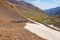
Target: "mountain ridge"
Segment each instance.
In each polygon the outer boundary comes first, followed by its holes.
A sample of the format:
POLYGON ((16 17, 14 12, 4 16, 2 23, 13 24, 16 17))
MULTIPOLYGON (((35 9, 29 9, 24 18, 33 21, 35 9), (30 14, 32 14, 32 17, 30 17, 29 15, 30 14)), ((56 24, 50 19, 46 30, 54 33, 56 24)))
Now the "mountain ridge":
POLYGON ((58 15, 56 12, 60 11, 60 7, 55 7, 57 8, 53 8, 45 10, 46 13, 51 16, 54 16, 55 14, 58 15))

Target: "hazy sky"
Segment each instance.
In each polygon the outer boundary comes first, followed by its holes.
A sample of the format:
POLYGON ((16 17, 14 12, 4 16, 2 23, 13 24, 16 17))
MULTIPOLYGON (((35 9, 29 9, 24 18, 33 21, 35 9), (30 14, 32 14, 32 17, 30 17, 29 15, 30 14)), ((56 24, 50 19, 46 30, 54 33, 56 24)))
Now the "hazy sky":
POLYGON ((51 8, 60 7, 60 0, 24 0, 26 1, 33 4, 34 5, 35 5, 44 10, 47 9, 51 8))

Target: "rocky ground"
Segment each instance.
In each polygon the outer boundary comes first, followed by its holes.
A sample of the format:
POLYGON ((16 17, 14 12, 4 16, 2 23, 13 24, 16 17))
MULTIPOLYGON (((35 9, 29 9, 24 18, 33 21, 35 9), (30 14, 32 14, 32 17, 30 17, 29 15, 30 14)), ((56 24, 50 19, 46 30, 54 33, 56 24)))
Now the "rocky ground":
POLYGON ((0 40, 46 40, 42 38, 33 33, 32 33, 29 31, 25 29, 24 28, 25 24, 26 25, 24 22, 20 23, 1 23, 0 21, 0 40))

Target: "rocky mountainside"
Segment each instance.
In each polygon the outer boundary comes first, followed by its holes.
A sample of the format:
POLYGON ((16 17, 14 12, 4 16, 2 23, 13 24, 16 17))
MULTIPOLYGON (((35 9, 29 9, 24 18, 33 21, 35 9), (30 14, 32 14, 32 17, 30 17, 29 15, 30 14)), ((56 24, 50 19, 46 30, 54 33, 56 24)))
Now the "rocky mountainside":
POLYGON ((15 6, 12 4, 6 1, 1 1, 0 4, 0 40, 46 40, 44 39, 43 38, 38 36, 35 34, 31 32, 26 29, 24 29, 24 28, 26 24, 29 20, 25 17, 19 12, 17 11, 15 6))

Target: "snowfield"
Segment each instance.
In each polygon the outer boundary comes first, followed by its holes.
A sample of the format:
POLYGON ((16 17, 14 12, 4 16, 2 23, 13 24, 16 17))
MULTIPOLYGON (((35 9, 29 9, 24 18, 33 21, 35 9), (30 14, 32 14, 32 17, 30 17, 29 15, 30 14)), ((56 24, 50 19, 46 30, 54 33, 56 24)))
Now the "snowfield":
POLYGON ((60 32, 47 27, 44 25, 40 23, 26 23, 25 27, 24 28, 29 30, 30 32, 34 33, 39 36, 48 40, 60 40, 60 32))

